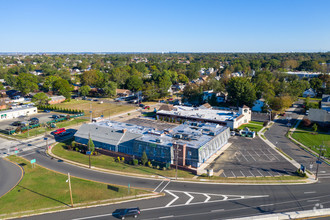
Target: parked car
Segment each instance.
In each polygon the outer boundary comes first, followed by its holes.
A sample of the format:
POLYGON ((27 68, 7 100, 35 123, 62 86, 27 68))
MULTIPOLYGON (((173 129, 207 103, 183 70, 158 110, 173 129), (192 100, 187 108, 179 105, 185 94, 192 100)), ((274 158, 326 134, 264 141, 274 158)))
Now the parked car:
POLYGON ((150 109, 150 106, 144 106, 144 109, 150 109))
POLYGON ((20 126, 21 125, 21 121, 16 121, 11 124, 14 126, 20 126))
POLYGON ((56 130, 53 132, 54 135, 58 135, 64 132, 66 132, 66 129, 65 128, 61 128, 56 130))
POLYGON ((37 118, 31 118, 30 120, 29 118, 30 125, 35 125, 39 123, 39 119, 37 118))
POLYGON ((119 218, 124 219, 127 217, 132 217, 136 218, 140 215, 140 211, 139 207, 135 207, 137 208, 128 208, 121 211, 118 216, 119 218))
POLYGON ((57 115, 52 115, 52 118, 57 119, 60 117, 57 115))
POLYGON ((50 110, 44 110, 44 112, 49 113, 50 113, 50 110))
POLYGON ((72 132, 65 131, 64 132, 57 134, 62 137, 65 136, 72 134, 70 133, 72 132))
POLYGON ((139 107, 143 107, 142 108, 146 106, 143 104, 139 104, 139 107))
POLYGON ((68 115, 64 114, 60 114, 59 117, 62 118, 66 117, 68 115))

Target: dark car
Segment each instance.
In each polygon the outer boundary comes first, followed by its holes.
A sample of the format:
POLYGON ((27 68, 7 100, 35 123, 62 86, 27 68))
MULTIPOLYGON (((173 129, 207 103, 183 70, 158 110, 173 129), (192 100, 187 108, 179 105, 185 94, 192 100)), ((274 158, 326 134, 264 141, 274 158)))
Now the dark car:
POLYGON ((143 108, 145 105, 143 104, 138 104, 140 105, 138 106, 143 108))
POLYGON ((57 115, 52 115, 52 118, 57 119, 60 117, 57 115))
POLYGON ((39 119, 37 118, 33 118, 29 119, 30 123, 31 125, 31 123, 35 123, 35 124, 39 123, 39 119))
POLYGON ((127 217, 132 217, 136 218, 140 215, 140 211, 139 207, 135 207, 137 208, 131 208, 123 209, 118 215, 119 218, 124 219, 127 217))
POLYGON ((50 113, 50 110, 44 110, 44 112, 49 113, 50 113))
POLYGON ((14 126, 20 126, 21 125, 21 121, 16 121, 11 124, 14 126))

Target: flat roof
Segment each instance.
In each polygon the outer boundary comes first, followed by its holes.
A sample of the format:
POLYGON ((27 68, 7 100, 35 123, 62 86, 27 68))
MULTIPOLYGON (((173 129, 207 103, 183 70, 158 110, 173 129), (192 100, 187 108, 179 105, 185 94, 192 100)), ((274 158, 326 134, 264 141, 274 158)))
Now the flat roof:
MULTIPOLYGON (((120 130, 127 129, 126 133, 127 132, 137 135, 135 140, 157 144, 170 147, 172 146, 174 142, 181 144, 186 144, 187 147, 195 148, 199 148, 203 146, 217 135, 227 129, 227 127, 216 124, 191 122, 179 125, 173 128, 170 128, 159 131, 154 129, 150 127, 142 126, 120 122, 112 121, 108 120, 104 120, 99 122, 88 124, 94 126, 99 126, 103 128, 109 128, 109 130, 120 130)), ((97 135, 102 137, 102 134, 97 135)), ((121 138, 118 137, 114 139, 121 138)))
POLYGON ((168 111, 161 110, 156 113, 171 115, 175 115, 183 117, 188 117, 196 119, 206 119, 220 121, 224 121, 222 122, 233 120, 241 115, 237 112, 223 110, 207 109, 198 107, 178 106, 174 106, 175 108, 174 110, 168 111))
POLYGON ((32 106, 17 106, 12 109, 4 110, 5 111, 0 111, 0 114, 4 114, 8 113, 13 112, 24 110, 33 109, 38 107, 32 106))

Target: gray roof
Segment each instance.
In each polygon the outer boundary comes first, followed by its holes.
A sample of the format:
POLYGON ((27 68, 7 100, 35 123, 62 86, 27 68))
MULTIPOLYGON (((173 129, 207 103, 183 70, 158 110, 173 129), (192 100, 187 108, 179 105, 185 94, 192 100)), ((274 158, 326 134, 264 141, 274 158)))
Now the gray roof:
POLYGON ((128 142, 142 136, 142 134, 134 133, 128 132, 130 131, 123 132, 123 129, 114 128, 109 126, 103 126, 97 123, 93 123, 89 124, 83 124, 76 133, 74 137, 78 137, 88 139, 90 133, 90 136, 93 141, 97 141, 103 143, 105 143, 116 146, 122 143, 128 142))

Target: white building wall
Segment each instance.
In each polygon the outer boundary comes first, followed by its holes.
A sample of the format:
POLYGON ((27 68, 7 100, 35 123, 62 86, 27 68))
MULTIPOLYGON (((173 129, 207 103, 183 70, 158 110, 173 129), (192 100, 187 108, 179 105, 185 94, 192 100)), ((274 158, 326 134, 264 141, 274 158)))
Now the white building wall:
POLYGON ((5 120, 16 118, 23 115, 23 116, 27 116, 35 114, 37 114, 37 107, 31 107, 29 108, 20 108, 4 111, 0 111, 0 121, 5 120))

